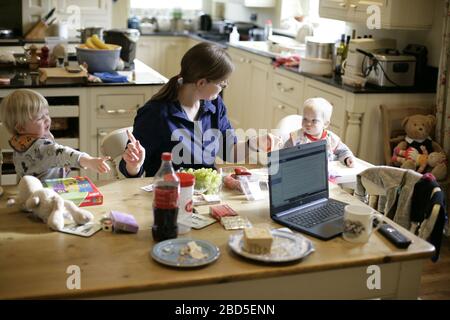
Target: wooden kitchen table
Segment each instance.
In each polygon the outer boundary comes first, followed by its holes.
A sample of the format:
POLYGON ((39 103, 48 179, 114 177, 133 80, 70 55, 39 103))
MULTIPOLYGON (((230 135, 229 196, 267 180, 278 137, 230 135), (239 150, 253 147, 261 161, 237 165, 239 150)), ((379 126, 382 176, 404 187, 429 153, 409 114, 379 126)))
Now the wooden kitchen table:
MULTIPOLYGON (((154 244, 151 234, 152 216, 152 194, 139 189, 151 182, 150 178, 102 182, 98 184, 104 196, 104 205, 88 207, 99 218, 113 209, 134 214, 140 226, 139 234, 117 234, 100 231, 89 239, 49 230, 45 224, 28 218, 26 214, 13 208, 6 208, 6 198, 15 192, 14 187, 7 187, 0 201, 0 299, 33 298, 97 298, 202 299, 308 299, 333 298, 341 299, 382 297, 387 298, 418 298, 422 266, 425 260, 430 258, 434 250, 433 246, 402 229, 414 241, 407 250, 396 249, 376 232, 367 244, 359 245, 346 242, 340 237, 327 241, 322 241, 312 238, 316 251, 301 261, 280 265, 257 263, 234 254, 227 245, 229 236, 234 231, 226 231, 220 224, 216 223, 202 230, 191 230, 189 237, 208 240, 220 248, 220 257, 216 262, 201 268, 187 270, 163 266, 152 259, 149 253, 154 244), (71 274, 70 266, 78 266, 81 270, 81 289, 68 289, 66 284, 71 274), (366 285, 377 283, 373 281, 374 264, 380 268, 380 288, 366 285)), ((241 195, 226 193, 224 199, 255 225, 281 227, 269 218, 268 195, 261 201, 249 202, 241 195)), ((336 186, 331 185, 331 197, 348 202, 359 202, 336 186)))

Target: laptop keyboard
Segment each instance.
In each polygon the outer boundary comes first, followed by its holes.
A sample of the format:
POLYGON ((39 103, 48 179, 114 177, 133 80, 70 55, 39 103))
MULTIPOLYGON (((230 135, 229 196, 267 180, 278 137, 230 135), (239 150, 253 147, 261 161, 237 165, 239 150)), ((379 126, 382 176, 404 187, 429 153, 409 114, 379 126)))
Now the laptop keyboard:
POLYGON ((314 207, 307 211, 303 211, 295 215, 292 215, 286 218, 286 221, 299 225, 306 228, 310 228, 316 225, 333 219, 342 216, 345 203, 334 201, 328 201, 326 205, 319 207, 314 207))

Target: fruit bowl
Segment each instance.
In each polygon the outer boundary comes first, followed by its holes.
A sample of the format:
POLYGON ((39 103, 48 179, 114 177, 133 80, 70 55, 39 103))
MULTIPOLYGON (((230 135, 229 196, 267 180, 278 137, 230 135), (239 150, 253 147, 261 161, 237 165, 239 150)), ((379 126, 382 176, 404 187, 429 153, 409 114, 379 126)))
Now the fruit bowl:
POLYGON ((87 46, 83 44, 76 47, 77 58, 79 63, 81 64, 85 62, 88 66, 89 73, 100 72, 111 72, 116 70, 120 58, 121 46, 116 45, 108 44, 109 49, 92 49, 87 47, 87 46))

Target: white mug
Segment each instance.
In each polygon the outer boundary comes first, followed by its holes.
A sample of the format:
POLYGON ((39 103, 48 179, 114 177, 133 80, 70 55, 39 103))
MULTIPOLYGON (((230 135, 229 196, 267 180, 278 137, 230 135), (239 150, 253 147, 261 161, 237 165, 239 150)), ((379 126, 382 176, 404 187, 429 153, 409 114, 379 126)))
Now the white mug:
POLYGON ((349 242, 358 243, 366 243, 369 239, 372 233, 378 229, 381 225, 383 220, 384 220, 384 216, 367 206, 359 205, 347 205, 344 209, 344 223, 343 238, 349 242), (376 218, 378 220, 378 224, 376 228, 373 228, 373 222, 376 218))

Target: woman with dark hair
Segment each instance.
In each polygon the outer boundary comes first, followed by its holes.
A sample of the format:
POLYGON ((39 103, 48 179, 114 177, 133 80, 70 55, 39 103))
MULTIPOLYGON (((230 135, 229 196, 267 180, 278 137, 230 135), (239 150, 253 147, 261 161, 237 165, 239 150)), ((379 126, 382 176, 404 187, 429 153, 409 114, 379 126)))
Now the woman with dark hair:
MULTIPOLYGON (((161 164, 161 153, 166 152, 172 152, 175 170, 180 167, 189 168, 214 167, 214 161, 217 155, 226 161, 234 162, 242 160, 237 157, 237 141, 232 127, 227 117, 226 108, 219 94, 227 85, 229 76, 234 71, 234 66, 227 52, 222 48, 214 44, 204 42, 194 46, 186 52, 181 61, 181 70, 179 74, 171 78, 138 112, 134 122, 133 133, 128 135, 130 139, 120 164, 120 171, 127 177, 139 177, 145 172, 145 176, 154 176, 161 164)), ((244 147, 248 152, 248 143, 244 147)))

